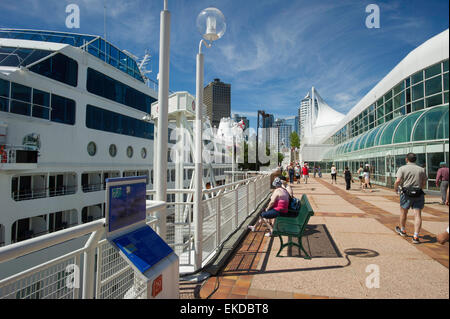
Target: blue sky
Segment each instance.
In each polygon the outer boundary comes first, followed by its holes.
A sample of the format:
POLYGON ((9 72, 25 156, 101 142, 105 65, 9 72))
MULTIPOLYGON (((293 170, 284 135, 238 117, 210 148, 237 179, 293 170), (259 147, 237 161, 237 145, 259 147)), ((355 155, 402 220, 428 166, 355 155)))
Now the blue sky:
MULTIPOLYGON (((205 85, 216 77, 232 86, 232 112, 249 116, 252 128, 256 126, 256 111, 262 109, 279 117, 296 116, 299 103, 311 87, 315 87, 330 106, 345 114, 379 81, 412 50, 428 39, 449 27, 449 5, 448 0, 418 1, 296 0, 168 0, 172 18, 171 29, 171 44, 170 89, 174 91, 188 91, 195 95, 195 59, 200 38, 195 25, 196 17, 201 10, 211 6, 219 8, 226 16, 227 30, 223 38, 215 42, 212 48, 205 50, 205 85), (365 25, 367 4, 376 3, 380 9, 380 29, 368 29, 365 25)), ((148 48, 153 58, 151 65, 154 79, 158 71, 159 27, 159 16, 163 6, 163 0, 0 0, 0 27, 51 30, 103 35, 103 3, 107 5, 107 39, 119 47, 142 57, 148 48), (65 7, 72 2, 80 7, 80 29, 67 29, 65 7)))

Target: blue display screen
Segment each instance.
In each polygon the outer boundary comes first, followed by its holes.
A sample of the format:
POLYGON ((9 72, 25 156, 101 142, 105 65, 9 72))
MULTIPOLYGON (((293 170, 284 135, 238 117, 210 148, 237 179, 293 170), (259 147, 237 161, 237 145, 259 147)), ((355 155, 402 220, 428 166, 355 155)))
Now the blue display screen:
POLYGON ((137 223, 146 219, 146 182, 122 185, 112 186, 109 189, 109 232, 115 231, 124 227, 137 223))
POLYGON ((174 251, 148 226, 143 226, 143 227, 114 239, 113 242, 139 270, 143 273, 174 251))

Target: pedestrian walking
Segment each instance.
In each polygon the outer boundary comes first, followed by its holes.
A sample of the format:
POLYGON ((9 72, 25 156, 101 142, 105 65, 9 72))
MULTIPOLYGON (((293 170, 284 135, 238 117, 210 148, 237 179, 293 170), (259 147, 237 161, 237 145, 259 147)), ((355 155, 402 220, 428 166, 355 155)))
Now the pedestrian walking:
POLYGON ((410 208, 413 210, 415 215, 414 228, 414 233, 412 241, 415 244, 420 244, 419 235, 422 223, 421 213, 425 203, 425 198, 423 189, 426 185, 428 179, 425 171, 426 170, 416 164, 416 154, 412 153, 408 153, 405 159, 406 165, 400 167, 397 172, 394 187, 400 196, 400 226, 395 226, 395 231, 402 236, 406 236, 406 229, 405 231, 407 215, 410 208))
POLYGON ((314 178, 316 178, 317 170, 317 166, 314 166, 314 176, 313 174, 314 178))
POLYGON ((297 183, 298 184, 300 184, 300 175, 301 169, 299 164, 297 163, 295 167, 295 172, 297 183))
POLYGON ((305 163, 304 164, 304 165, 302 169, 302 173, 303 179, 305 184, 307 184, 307 183, 309 176, 309 169, 307 165, 309 164, 305 163))
POLYGON ((332 185, 333 183, 333 179, 335 182, 336 185, 337 183, 337 178, 336 180, 337 172, 336 168, 334 164, 333 163, 331 167, 331 171, 332 185))
POLYGON ((370 179, 370 171, 369 164, 366 164, 363 170, 364 184, 364 189, 368 189, 369 185, 371 188, 370 179))
POLYGON ((437 172, 436 181, 436 187, 440 187, 441 197, 442 200, 440 204, 445 205, 447 198, 447 191, 449 187, 449 169, 446 164, 446 162, 440 162, 440 167, 437 172))
POLYGON ((360 183, 360 189, 363 190, 364 188, 364 169, 362 164, 361 163, 360 167, 357 172, 360 183))
POLYGON ((352 175, 348 167, 345 167, 344 174, 344 176, 346 184, 346 190, 350 190, 351 186, 351 182, 353 182, 352 177, 352 175))
POLYGON ((294 180, 294 170, 293 163, 291 162, 288 169, 289 179, 289 183, 292 184, 293 184, 294 180))
POLYGON ((322 167, 318 166, 318 174, 319 178, 322 178, 322 175, 321 168, 322 167))

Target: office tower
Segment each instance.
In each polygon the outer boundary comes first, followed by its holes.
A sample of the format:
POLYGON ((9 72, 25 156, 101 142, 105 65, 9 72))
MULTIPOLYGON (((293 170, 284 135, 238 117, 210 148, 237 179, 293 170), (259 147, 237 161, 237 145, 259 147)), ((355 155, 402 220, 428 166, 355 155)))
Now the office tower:
POLYGON ((207 115, 209 118, 213 127, 218 127, 221 119, 225 117, 230 117, 231 113, 231 84, 227 84, 220 81, 217 77, 214 81, 209 83, 204 89, 204 96, 203 101, 206 106, 207 111, 207 115))

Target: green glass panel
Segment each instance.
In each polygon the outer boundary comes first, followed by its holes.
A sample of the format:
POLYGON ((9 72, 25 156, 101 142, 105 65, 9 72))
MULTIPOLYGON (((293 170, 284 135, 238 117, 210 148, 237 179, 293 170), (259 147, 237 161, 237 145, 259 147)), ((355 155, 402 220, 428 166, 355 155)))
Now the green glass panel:
POLYGON ((374 142, 374 146, 378 146, 380 141, 380 139, 384 130, 384 128, 390 123, 385 123, 380 127, 379 131, 375 137, 374 142))
POLYGON ((448 105, 443 105, 445 106, 438 107, 427 111, 420 119, 415 128, 413 134, 413 141, 434 140, 438 138, 439 134, 437 134, 437 129, 440 121, 442 117, 448 110, 448 105))
POLYGON ((405 106, 403 106, 399 108, 394 111, 394 118, 395 118, 399 116, 405 115, 406 114, 405 107, 405 106))
POLYGON ((449 60, 445 60, 443 63, 443 70, 444 72, 449 71, 449 60))
POLYGON ((447 93, 444 93, 444 103, 448 103, 449 101, 449 92, 445 92, 447 93))
POLYGON ((380 125, 384 123, 384 117, 382 117, 377 120, 377 124, 380 125))
POLYGON ((392 112, 388 114, 386 114, 385 119, 386 123, 387 122, 393 119, 393 113, 392 112))
POLYGON ((441 73, 441 63, 438 63, 426 69, 425 70, 425 78, 429 78, 440 73, 441 73))
POLYGON ((392 91, 388 91, 384 96, 384 100, 386 101, 392 97, 392 91))
POLYGON ((377 106, 381 106, 382 105, 384 101, 383 102, 383 97, 381 97, 381 98, 377 100, 377 106))
POLYGON ((417 101, 412 104, 412 110, 413 112, 419 110, 423 109, 424 107, 424 101, 423 99, 418 101, 417 101))
POLYGON ((381 107, 377 108, 377 119, 382 118, 384 115, 384 107, 381 107))
POLYGON ((413 126, 416 121, 419 117, 424 111, 423 110, 421 111, 410 114, 404 118, 398 126, 394 137, 394 143, 398 143, 409 142, 413 126))
POLYGON ((426 106, 427 108, 430 107, 442 104, 442 94, 438 94, 438 95, 433 96, 426 99, 426 106))
POLYGON ((447 108, 447 110, 442 116, 439 122, 437 129, 437 133, 436 138, 439 139, 448 139, 449 137, 449 111, 447 108))
POLYGON ((389 123, 387 123, 387 126, 384 131, 381 137, 380 138, 379 145, 387 145, 392 143, 392 139, 394 131, 397 125, 402 119, 402 117, 400 117, 393 120, 389 123))
POLYGON ((365 148, 369 148, 373 146, 374 146, 375 137, 382 127, 383 126, 378 126, 370 133, 366 142, 365 148))
POLYGON ((415 84, 423 80, 423 71, 420 71, 418 72, 412 76, 411 77, 411 83, 414 84, 415 84))
POLYGON ((426 81, 425 82, 425 92, 426 96, 432 95, 442 91, 442 80, 440 76, 436 77, 435 77, 426 81))
POLYGON ((361 136, 356 137, 356 139, 352 149, 352 151, 355 151, 359 148, 357 148, 359 145, 359 143, 361 139, 363 136, 364 135, 359 135, 361 136))
POLYGON ((393 108, 396 109, 400 106, 404 105, 405 103, 405 92, 400 93, 402 94, 396 95, 393 99, 393 108))
POLYGON ((404 83, 402 80, 402 82, 398 84, 398 85, 394 87, 393 92, 394 90, 394 95, 395 95, 401 92, 404 88, 404 83))
POLYGON ((445 73, 443 76, 444 87, 444 91, 448 91, 449 89, 449 73, 445 73))
POLYGON ((424 94, 424 89, 423 82, 412 87, 412 99, 413 101, 418 99, 423 98, 424 94))
POLYGON ((360 142, 359 149, 364 149, 365 147, 365 145, 369 135, 370 135, 371 131, 367 131, 369 132, 366 132, 364 136, 361 140, 360 142))
POLYGON ((386 102, 385 105, 385 112, 386 114, 392 112, 393 108, 393 104, 392 100, 390 100, 386 102))

